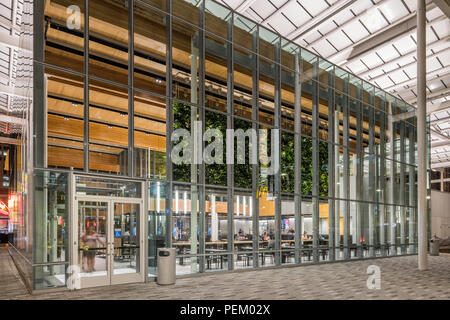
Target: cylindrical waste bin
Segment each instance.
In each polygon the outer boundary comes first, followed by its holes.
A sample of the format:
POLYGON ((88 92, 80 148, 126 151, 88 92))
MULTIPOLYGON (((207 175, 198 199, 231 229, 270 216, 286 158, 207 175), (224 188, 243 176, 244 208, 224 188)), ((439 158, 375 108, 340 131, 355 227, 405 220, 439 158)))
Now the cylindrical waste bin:
POLYGON ((440 243, 440 239, 438 237, 434 236, 434 237, 430 239, 430 255, 433 256, 439 256, 440 243))
POLYGON ((176 278, 176 253, 175 248, 158 248, 157 253, 157 267, 158 271, 157 284, 164 285, 175 284, 176 278))

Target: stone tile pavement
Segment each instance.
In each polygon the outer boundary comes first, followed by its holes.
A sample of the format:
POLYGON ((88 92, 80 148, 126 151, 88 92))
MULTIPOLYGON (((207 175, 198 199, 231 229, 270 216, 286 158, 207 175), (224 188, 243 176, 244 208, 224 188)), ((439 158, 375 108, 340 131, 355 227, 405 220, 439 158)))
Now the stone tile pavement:
POLYGON ((26 296, 28 293, 25 286, 22 281, 16 268, 13 261, 9 255, 7 247, 3 246, 0 249, 0 300, 9 298, 17 296, 26 296))
POLYGON ((442 254, 438 257, 429 257, 429 270, 422 272, 417 269, 417 256, 398 257, 317 265, 304 265, 306 266, 227 273, 211 273, 195 277, 177 279, 176 285, 166 286, 160 286, 153 282, 149 283, 131 284, 85 289, 71 292, 67 291, 59 292, 35 293, 31 296, 24 294, 18 294, 9 298, 16 299, 115 299, 123 300, 130 299, 192 299, 196 300, 215 299, 233 300, 252 299, 358 299, 450 299, 450 255, 442 254), (368 278, 367 269, 371 265, 379 266, 381 273, 381 288, 369 290, 366 284, 368 278))

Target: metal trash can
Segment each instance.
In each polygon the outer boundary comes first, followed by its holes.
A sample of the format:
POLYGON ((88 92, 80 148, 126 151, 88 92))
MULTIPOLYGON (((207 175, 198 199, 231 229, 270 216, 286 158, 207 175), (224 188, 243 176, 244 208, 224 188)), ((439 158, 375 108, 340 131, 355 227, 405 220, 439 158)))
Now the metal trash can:
POLYGON ((175 248, 157 248, 157 268, 158 270, 157 283, 161 285, 166 285, 175 284, 176 278, 176 252, 175 248))
POLYGON ((433 256, 439 256, 440 244, 440 238, 433 236, 434 237, 430 239, 430 255, 433 256))

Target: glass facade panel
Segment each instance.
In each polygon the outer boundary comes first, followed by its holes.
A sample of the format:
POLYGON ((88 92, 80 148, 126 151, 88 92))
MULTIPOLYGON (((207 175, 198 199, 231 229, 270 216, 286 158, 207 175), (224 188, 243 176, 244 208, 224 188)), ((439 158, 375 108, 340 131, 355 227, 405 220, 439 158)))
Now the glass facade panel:
MULTIPOLYGON (((156 254, 158 247, 176 247, 177 275, 308 262, 315 263, 416 252, 417 194, 416 119, 403 117, 414 108, 357 77, 214 1, 153 0, 137 1, 131 7, 128 1, 89 1, 88 27, 68 28, 57 23, 66 20, 64 13, 68 1, 56 0, 45 6, 47 29, 44 47, 45 60, 38 61, 36 70, 43 70, 41 82, 45 84, 44 98, 35 111, 45 125, 36 128, 35 166, 60 171, 36 173, 35 182, 35 211, 36 226, 46 232, 34 235, 35 263, 69 262, 67 243, 68 190, 69 169, 77 173, 74 193, 81 195, 147 198, 143 203, 148 237, 146 254, 149 277, 157 275, 156 254), (121 180, 108 180, 112 175, 120 176, 121 180)), ((49 275, 64 282, 62 267, 35 269, 36 287, 45 287, 44 281, 49 275)), ((71 1, 84 12, 84 1, 71 1)))

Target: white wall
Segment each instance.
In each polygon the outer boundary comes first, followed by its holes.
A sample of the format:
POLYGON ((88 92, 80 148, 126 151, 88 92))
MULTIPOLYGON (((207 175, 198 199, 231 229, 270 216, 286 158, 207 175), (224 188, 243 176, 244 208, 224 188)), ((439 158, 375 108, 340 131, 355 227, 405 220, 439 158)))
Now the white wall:
POLYGON ((450 193, 446 192, 442 192, 434 190, 431 190, 431 236, 437 235, 440 238, 446 238, 450 237, 450 193))

